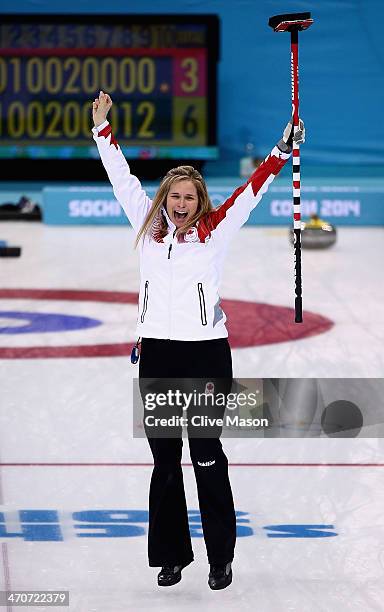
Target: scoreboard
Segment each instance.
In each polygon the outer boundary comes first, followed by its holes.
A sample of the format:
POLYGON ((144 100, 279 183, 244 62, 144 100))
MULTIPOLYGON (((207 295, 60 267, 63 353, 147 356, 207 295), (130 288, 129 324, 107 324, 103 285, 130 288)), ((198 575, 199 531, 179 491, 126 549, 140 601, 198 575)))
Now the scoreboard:
POLYGON ((215 159, 218 154, 216 138, 216 76, 218 57, 218 18, 212 15, 86 15, 3 15, 0 30, 0 158, 91 158, 95 156, 95 149, 91 140, 92 102, 101 89, 112 97, 113 104, 108 117, 123 152, 130 158, 175 158, 215 159))

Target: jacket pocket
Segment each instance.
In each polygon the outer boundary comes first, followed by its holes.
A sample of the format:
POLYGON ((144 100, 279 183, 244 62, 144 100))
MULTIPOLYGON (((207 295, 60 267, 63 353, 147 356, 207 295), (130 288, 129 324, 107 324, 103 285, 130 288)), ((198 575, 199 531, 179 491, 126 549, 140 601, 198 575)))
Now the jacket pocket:
POLYGON ((202 325, 207 325, 206 309, 204 293, 202 283, 198 283, 198 293, 199 297, 200 309, 201 321, 202 325))
POLYGON ((143 323, 147 309, 148 303, 148 291, 149 281, 146 281, 145 283, 144 294, 143 306, 141 316, 141 323, 143 323))

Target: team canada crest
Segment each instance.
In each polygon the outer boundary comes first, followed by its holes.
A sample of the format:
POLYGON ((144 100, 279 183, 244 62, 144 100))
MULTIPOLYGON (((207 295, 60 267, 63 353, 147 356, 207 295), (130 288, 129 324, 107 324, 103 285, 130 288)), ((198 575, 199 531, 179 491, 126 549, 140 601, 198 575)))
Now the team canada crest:
POLYGON ((198 241, 198 237, 197 228, 195 227, 190 227, 184 235, 184 240, 187 242, 194 242, 198 241))

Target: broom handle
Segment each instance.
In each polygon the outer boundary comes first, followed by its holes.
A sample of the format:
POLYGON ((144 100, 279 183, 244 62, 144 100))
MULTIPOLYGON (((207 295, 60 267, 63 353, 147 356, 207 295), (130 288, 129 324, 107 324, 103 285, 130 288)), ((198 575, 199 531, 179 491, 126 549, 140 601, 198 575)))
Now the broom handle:
MULTIPOLYGON (((293 196, 294 240, 295 293, 295 322, 300 324, 303 320, 302 313, 302 289, 301 266, 301 236, 300 173, 300 146, 293 141, 293 196)), ((291 31, 291 69, 292 91, 292 103, 294 134, 299 126, 299 85, 298 62, 298 30, 295 29, 291 31)))

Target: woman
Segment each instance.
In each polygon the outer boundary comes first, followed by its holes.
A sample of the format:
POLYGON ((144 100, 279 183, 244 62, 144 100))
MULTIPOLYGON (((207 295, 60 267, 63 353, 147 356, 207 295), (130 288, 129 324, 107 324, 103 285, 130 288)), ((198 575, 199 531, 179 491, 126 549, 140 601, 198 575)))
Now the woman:
MULTIPOLYGON (((218 290, 224 260, 229 242, 244 223, 290 155, 292 147, 292 122, 288 124, 280 141, 247 182, 217 209, 212 207, 202 175, 190 166, 181 166, 168 171, 152 203, 137 178, 133 176, 107 121, 107 114, 112 105, 110 96, 101 92, 93 104, 94 138, 115 194, 137 234, 136 244, 140 247, 140 269, 141 275, 137 335, 142 338, 139 371, 140 379, 174 378, 203 381, 207 390, 212 388, 228 393, 232 382, 232 364, 224 313, 221 308, 218 290)), ((181 466, 182 437, 151 437, 147 426, 146 431, 154 461, 149 497, 149 522, 148 549, 149 565, 162 568, 158 576, 159 586, 170 586, 180 581, 182 569, 193 561, 193 557, 181 466)), ((209 437, 188 435, 190 453, 196 479, 203 532, 210 566, 208 582, 211 589, 223 589, 231 583, 236 533, 236 521, 232 493, 228 475, 228 462, 219 439, 220 431, 217 427, 209 437)), ((295 137, 296 142, 304 142, 303 123, 295 137)))

